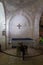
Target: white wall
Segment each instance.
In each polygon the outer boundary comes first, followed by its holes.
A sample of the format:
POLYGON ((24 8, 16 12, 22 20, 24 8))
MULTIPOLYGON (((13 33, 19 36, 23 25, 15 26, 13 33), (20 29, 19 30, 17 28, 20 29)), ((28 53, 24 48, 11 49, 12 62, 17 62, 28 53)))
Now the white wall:
POLYGON ((6 30, 5 29, 5 15, 3 3, 0 2, 0 41, 1 47, 4 51, 5 47, 5 36, 2 35, 2 31, 6 30))

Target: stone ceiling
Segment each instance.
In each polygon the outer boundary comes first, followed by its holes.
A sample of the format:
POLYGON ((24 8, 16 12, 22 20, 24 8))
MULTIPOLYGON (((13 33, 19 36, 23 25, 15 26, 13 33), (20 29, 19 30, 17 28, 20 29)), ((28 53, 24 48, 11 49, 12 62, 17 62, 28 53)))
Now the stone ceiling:
POLYGON ((35 5, 36 3, 36 6, 38 2, 39 6, 41 4, 43 4, 43 0, 0 0, 1 1, 5 1, 11 5, 15 6, 16 4, 17 6, 22 5, 24 6, 29 5, 30 6, 31 5, 35 5))
POLYGON ((34 16, 35 12, 37 12, 42 9, 43 9, 43 0, 2 0, 0 1, 4 1, 6 9, 6 11, 7 11, 11 14, 10 12, 13 12, 11 13, 16 12, 14 11, 21 9, 19 8, 26 9, 24 10, 31 12, 34 16))
POLYGON ((23 6, 30 5, 38 1, 36 0, 7 0, 8 3, 12 5, 18 5, 16 6, 22 5, 23 6))
POLYGON ((43 0, 3 0, 1 1, 5 1, 11 6, 15 7, 19 7, 28 8, 26 7, 33 9, 34 8, 43 7, 42 4, 43 6, 43 0))

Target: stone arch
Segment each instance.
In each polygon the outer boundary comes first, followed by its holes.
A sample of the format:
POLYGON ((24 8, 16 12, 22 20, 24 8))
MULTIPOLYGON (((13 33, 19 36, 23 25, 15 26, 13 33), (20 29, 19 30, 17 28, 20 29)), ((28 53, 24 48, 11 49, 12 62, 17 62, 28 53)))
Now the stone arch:
MULTIPOLYGON (((26 17, 30 26, 31 26, 30 28, 32 31, 31 27, 32 28, 32 21, 30 16, 26 14, 26 13, 25 11, 22 15, 20 12, 16 14, 20 15, 19 14, 25 17, 25 19, 26 17)), ((14 17, 14 15, 13 15, 10 20, 11 21, 12 17, 14 17)), ((11 22, 9 22, 10 25, 11 22)))
POLYGON ((39 11, 36 13, 34 25, 34 38, 36 41, 38 45, 39 43, 39 29, 40 19, 42 14, 42 10, 40 11, 39 11))
MULTIPOLYGON (((9 41, 8 43, 9 39, 9 24, 12 17, 12 16, 16 15, 14 14, 15 15, 10 15, 7 17, 6 24, 6 29, 7 41, 7 48, 9 45, 8 46, 9 41)), ((28 14, 28 16, 24 11, 25 15, 27 15, 27 18, 29 18, 29 23, 31 24, 31 28, 32 28, 32 22, 31 15, 28 14)), ((31 29, 31 30, 32 30, 33 29, 31 29)), ((33 33, 32 32, 32 34, 33 34, 33 33)))

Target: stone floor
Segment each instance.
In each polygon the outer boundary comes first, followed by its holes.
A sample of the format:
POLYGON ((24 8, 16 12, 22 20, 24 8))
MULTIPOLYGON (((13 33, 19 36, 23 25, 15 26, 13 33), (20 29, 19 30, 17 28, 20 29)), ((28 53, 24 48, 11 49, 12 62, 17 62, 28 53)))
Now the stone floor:
MULTIPOLYGON (((0 65, 43 65, 43 55, 38 56, 34 57, 29 57, 25 58, 24 62, 22 59, 23 58, 17 57, 16 57, 4 54, 5 53, 0 53, 0 65)), ((29 56, 32 56, 40 54, 39 49, 38 51, 33 49, 29 48, 28 52, 29 50, 29 56)), ((4 52, 14 55, 16 54, 16 49, 10 49, 4 52)))

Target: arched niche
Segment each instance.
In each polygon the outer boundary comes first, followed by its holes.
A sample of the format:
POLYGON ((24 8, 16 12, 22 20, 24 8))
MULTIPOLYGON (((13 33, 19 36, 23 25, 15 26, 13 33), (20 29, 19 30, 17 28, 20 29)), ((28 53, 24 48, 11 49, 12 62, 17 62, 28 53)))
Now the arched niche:
POLYGON ((19 35, 20 37, 26 37, 26 38, 31 37, 32 34, 31 34, 31 26, 33 25, 31 23, 32 21, 30 21, 30 17, 29 16, 27 17, 27 14, 25 14, 24 12, 21 13, 21 12, 18 13, 15 16, 12 16, 11 20, 10 20, 10 23, 9 23, 9 30, 11 34, 10 36, 12 35, 13 36, 16 38, 17 35, 17 38, 19 38, 19 35), (18 24, 20 27, 18 27, 18 24), (11 31, 13 31, 11 32, 11 31), (13 35, 13 34, 15 34, 13 35), (16 34, 17 33, 17 34, 16 34), (14 36, 15 35, 15 36, 14 36), (23 35, 23 36, 22 36, 23 35), (30 36, 29 36, 30 35, 30 36))
MULTIPOLYGON (((6 25, 6 34, 7 34, 7 45, 9 43, 9 39, 12 37, 13 38, 14 35, 12 36, 12 34, 14 34, 15 33, 15 35, 17 35, 17 38, 20 38, 21 37, 22 38, 22 37, 26 37, 27 38, 29 37, 29 38, 32 38, 33 37, 32 28, 34 27, 32 26, 32 19, 31 19, 31 16, 24 11, 23 10, 18 11, 15 14, 10 16, 10 17, 9 16, 6 23, 7 25, 6 25), (26 23, 26 25, 25 26, 27 25, 27 28, 25 27, 25 35, 27 31, 28 35, 25 36, 23 32, 22 33, 20 33, 21 31, 24 31, 24 29, 22 29, 20 30, 20 29, 17 29, 18 31, 15 32, 20 32, 16 34, 14 31, 15 29, 14 25, 16 24, 16 21, 17 21, 17 25, 16 26, 19 24, 20 24, 20 22, 21 22, 21 24, 23 24, 26 23), (20 19, 22 19, 22 21, 18 21, 18 19, 20 20, 20 19), (12 30, 13 30, 14 33, 12 33, 12 30), (17 17, 17 20, 16 20, 16 17, 17 17), (9 34, 11 34, 10 37, 9 34), (28 28, 28 26, 30 27, 28 28), (22 36, 20 36, 22 34, 22 36), (29 29, 29 32, 28 29, 29 29), (27 36, 30 35, 30 36, 27 36), (12 24, 12 23, 14 23, 12 24), (13 29, 14 28, 14 30, 13 29), (20 35, 18 36, 18 35, 20 35), (12 29, 11 28, 12 28, 12 29), (26 29, 27 29, 27 30, 26 29), (20 34, 19 33, 20 33, 20 34), (19 36, 20 36, 20 37, 19 36)), ((18 28, 18 27, 15 27, 18 28)), ((21 27, 21 28, 23 28, 21 27)), ((16 37, 16 36, 15 36, 16 37)), ((10 41, 11 42, 11 41, 10 41)), ((9 46, 9 45, 8 46, 9 46)))

